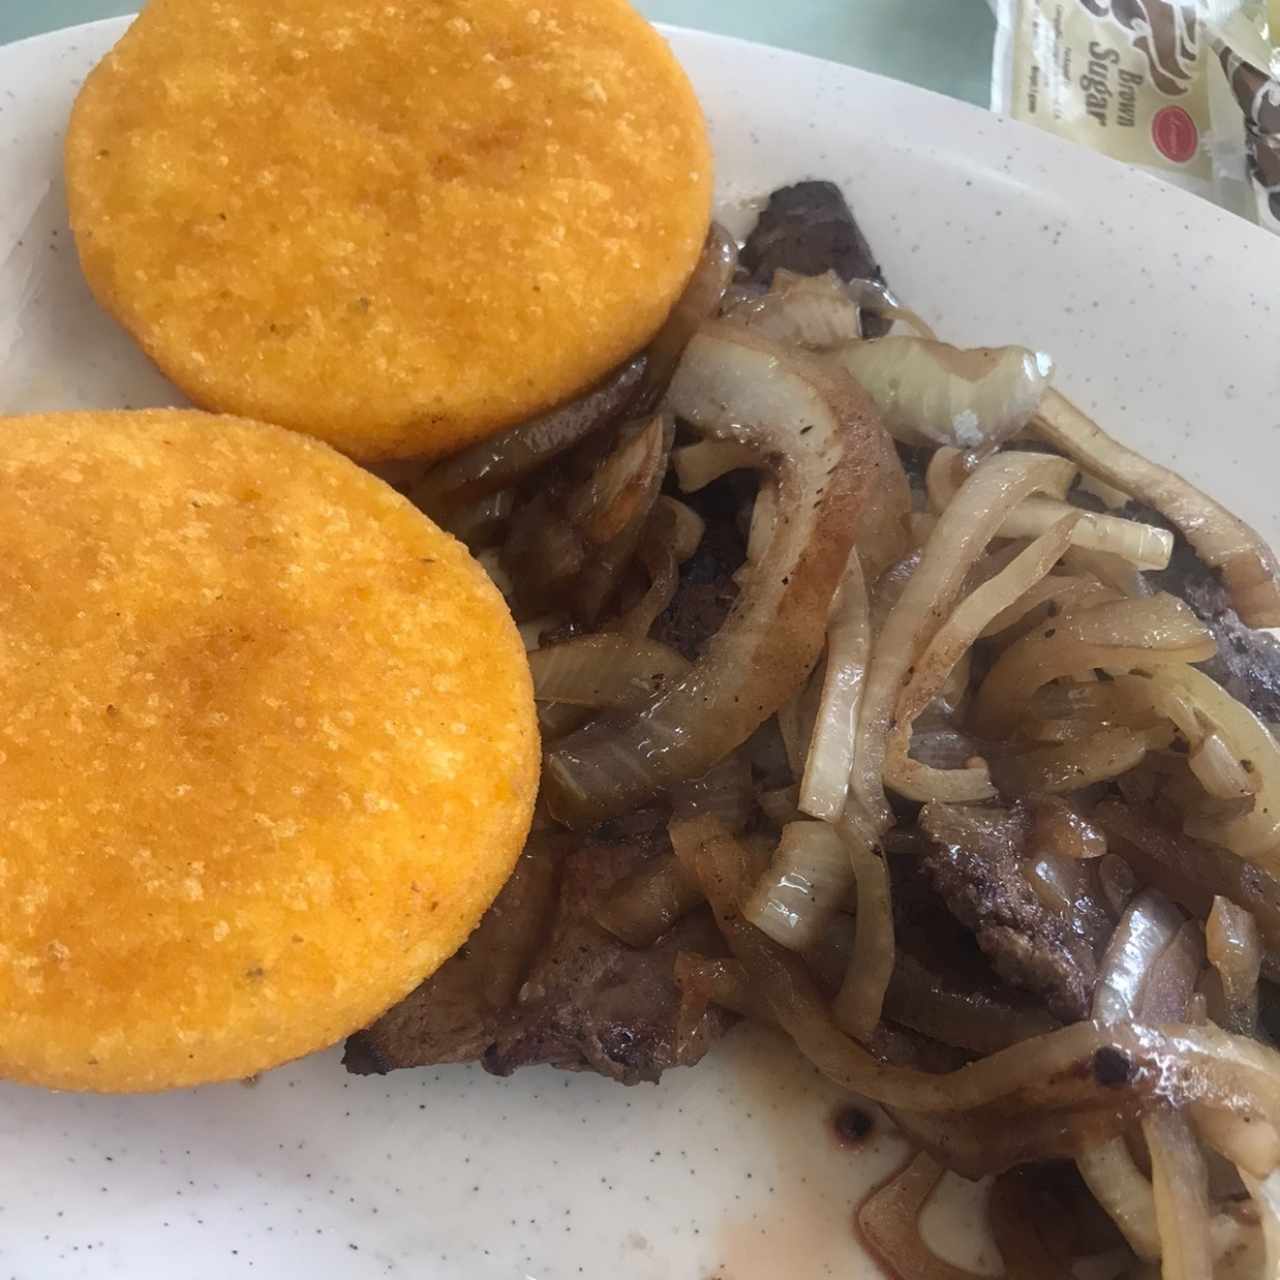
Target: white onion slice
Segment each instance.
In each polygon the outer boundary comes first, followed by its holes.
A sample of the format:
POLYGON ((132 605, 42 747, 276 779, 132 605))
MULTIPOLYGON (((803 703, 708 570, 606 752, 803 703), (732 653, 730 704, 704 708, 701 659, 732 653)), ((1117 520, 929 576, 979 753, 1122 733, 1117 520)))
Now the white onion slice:
POLYGON ((950 673, 992 619, 1049 573, 1070 540, 1076 517, 1073 512, 1016 556, 1010 564, 966 598, 934 635, 897 701, 893 726, 888 738, 884 769, 886 785, 899 793, 922 802, 941 800, 952 803, 978 802, 996 795, 986 764, 978 760, 963 770, 938 770, 910 758, 911 726, 941 690, 950 673))
POLYGON ((804 770, 818 714, 822 683, 822 665, 820 661, 804 685, 778 710, 776 718, 788 764, 793 777, 799 779, 804 770))
POLYGON ((688 344, 701 325, 717 315, 726 291, 733 279, 738 261, 738 245, 736 239, 719 222, 711 222, 698 263, 663 325, 650 342, 645 354, 645 367, 638 407, 643 410, 651 409, 663 395, 688 344))
POLYGON ((1063 557, 1064 566, 1073 573, 1091 574, 1100 582, 1126 596, 1134 599, 1147 598, 1153 594, 1153 588, 1137 567, 1121 557, 1106 552, 1073 546, 1063 557))
POLYGON ((1094 1018, 1108 1025, 1125 1021, 1133 1016, 1145 980, 1160 953, 1171 944, 1182 925, 1184 917, 1165 896, 1154 890, 1145 890, 1130 904, 1111 938, 1100 964, 1100 978, 1094 994, 1092 1011, 1094 1018))
MULTIPOLYGON (((926 467, 925 483, 930 510, 937 514, 943 512, 982 460, 974 453, 944 445, 934 451, 926 467)), ((1038 491, 1059 499, 1065 499, 1077 474, 1077 468, 1072 465, 1064 465, 1055 470, 1042 489, 1038 491)))
POLYGON ((1266 1263, 1263 1275, 1267 1277, 1280 1276, 1280 1172, 1274 1172, 1262 1180, 1243 1169, 1239 1169, 1240 1175, 1257 1209, 1265 1241, 1266 1263))
POLYGON ((1141 570, 1157 570, 1168 567, 1175 539, 1169 531, 1134 520, 1082 511, 1068 503, 1046 498, 1029 498, 1018 506, 1002 527, 1000 536, 1012 538, 1036 537, 1069 512, 1077 512, 1081 516, 1072 534, 1072 544, 1087 550, 1117 555, 1141 570))
POLYGON ((1157 1111, 1143 1118, 1142 1129, 1151 1154, 1156 1219, 1161 1243, 1162 1280, 1213 1280, 1213 1257, 1207 1168, 1202 1150, 1186 1116, 1170 1111, 1157 1111))
POLYGON ((1161 726, 1153 742, 1152 732, 1117 727, 1105 728, 1083 737, 1057 745, 1040 748, 1005 758, 993 768, 1001 791, 1008 795, 1063 795, 1122 775, 1139 765, 1153 746, 1168 746, 1172 737, 1167 726, 1161 726))
POLYGON ((963 349, 923 337, 892 336, 844 345, 833 356, 859 380, 877 405, 887 430, 903 443, 914 445, 951 445, 970 450, 992 450, 1025 428, 1038 408, 1052 376, 1053 362, 1046 354, 1015 346, 963 349))
POLYGON ((909 518, 910 543, 913 548, 919 548, 924 546, 936 527, 937 519, 934 515, 923 512, 912 512, 909 518))
POLYGON ((1166 665, 1206 660, 1216 652, 1216 641, 1187 604, 1163 592, 1146 600, 1122 600, 1050 621, 1017 642, 1000 656, 978 691, 973 708, 974 729, 981 735, 998 739, 1012 731, 1023 718, 1036 691, 1052 680, 1101 668, 1114 671, 1137 668, 1149 670, 1166 665))
POLYGON ((765 816, 776 826, 781 828, 792 822, 801 820, 805 817, 798 808, 798 783, 760 792, 758 796, 758 803, 765 816))
POLYGON ((1146 1261, 1157 1261, 1161 1255, 1159 1230, 1156 1219, 1154 1195, 1151 1184, 1135 1163, 1123 1138, 1117 1137, 1077 1157, 1077 1164, 1082 1177, 1095 1198, 1115 1223, 1134 1252, 1146 1261))
POLYGON ((864 692, 850 788, 873 828, 884 831, 891 821, 883 786, 883 771, 891 716, 909 668, 926 648, 953 605, 966 576, 1012 507, 1031 493, 1052 487, 1075 470, 1072 463, 1043 454, 1007 453, 989 458, 970 476, 942 516, 921 556, 921 561, 892 608, 874 644, 864 692))
POLYGON ((680 653, 656 641, 603 632, 534 650, 528 654, 536 701, 585 708, 607 708, 634 709, 643 705, 667 683, 684 676, 691 665, 680 653))
POLYGON ((1004 641, 1016 639, 1039 620, 1029 617, 1035 611, 1047 606, 1051 616, 1062 617, 1078 609, 1110 602, 1120 597, 1119 593, 1099 583, 1093 577, 1056 574, 1037 582, 1020 598, 994 618, 983 631, 981 638, 999 637, 1004 641), (1020 622, 1023 626, 1014 630, 1020 622))
POLYGON ((817 276, 805 276, 779 268, 767 293, 738 299, 722 313, 725 319, 785 345, 817 350, 833 348, 861 338, 859 307, 834 270, 817 276))
POLYGON ((848 854, 839 834, 827 823, 815 821, 796 821, 785 826, 770 867, 757 884, 744 907, 745 917, 785 948, 800 951, 817 941, 850 889, 854 878, 848 854))
POLYGON ((649 585, 642 597, 617 619, 616 629, 626 635, 647 636, 659 616, 669 607, 678 589, 680 566, 693 556, 705 532, 705 522, 693 509, 666 494, 657 499, 641 532, 636 551, 636 558, 649 576, 649 585))
POLYGON ((1118 510, 1124 508, 1131 500, 1129 495, 1122 490, 1093 475, 1087 471, 1082 471, 1079 480, 1080 488, 1098 499, 1110 510, 1118 510))
POLYGON ((857 886, 856 926, 853 950, 842 986, 833 1007, 834 1018, 838 1026, 856 1039, 864 1040, 871 1036, 880 1020, 884 1001, 895 963, 895 940, 891 891, 887 865, 880 853, 869 844, 859 822, 846 818, 839 823, 840 832, 857 886))
MULTIPOLYGON (((1147 890, 1138 895, 1127 908, 1102 957, 1092 1008, 1094 1018, 1107 1026, 1131 1020, 1145 981, 1161 953, 1172 944, 1184 920, 1179 910, 1159 892, 1147 890)), ((1078 1157, 1077 1165, 1088 1186, 1140 1257, 1153 1261, 1162 1255, 1153 1187, 1136 1166, 1123 1139, 1119 1137, 1078 1157)))
MULTIPOLYGON (((1266 726, 1246 707, 1203 672, 1185 664, 1155 669, 1147 681, 1126 680, 1125 689, 1144 694, 1160 713, 1172 720, 1197 755, 1208 735, 1215 734, 1223 741, 1231 758, 1239 763, 1253 789, 1254 801, 1250 813, 1230 818, 1188 816, 1183 825, 1188 835, 1222 845, 1242 857, 1274 871, 1280 870, 1280 747, 1266 726)), ((1208 758, 1201 755, 1199 763, 1206 776, 1215 777, 1209 768, 1208 758)))
POLYGON ((1234 606, 1246 624, 1255 627, 1280 627, 1280 567, 1272 550, 1256 531, 1178 475, 1121 445, 1057 391, 1050 390, 1044 397, 1035 420, 1036 432, 1099 478, 1155 508, 1183 534, 1204 562, 1223 573, 1234 606))
POLYGON ((747 445, 735 441, 713 440, 700 441, 672 450, 671 463, 681 492, 696 492, 733 470, 758 468, 763 464, 759 452, 747 445))
POLYGON ((856 278, 846 284, 850 296, 861 309, 872 312, 885 319, 904 324, 922 338, 936 340, 937 336, 933 329, 918 313, 904 305, 884 283, 874 279, 856 278))
POLYGON ((737 576, 741 585, 752 567, 760 563, 774 536, 777 524, 776 517, 778 506, 778 490, 771 477, 762 474, 753 507, 746 552, 746 559, 737 576))
POLYGON ((870 615, 866 587, 857 551, 852 554, 834 604, 828 628, 826 665, 814 731, 804 769, 800 795, 800 810, 828 822, 835 820, 844 808, 853 756, 858 714, 871 645, 870 615))
POLYGON ((1206 954, 1220 978, 1225 1009, 1224 1026, 1236 1034, 1255 1034, 1257 1021, 1257 986, 1264 950, 1257 922, 1251 913, 1220 895, 1216 895, 1205 928, 1206 954))
MULTIPOLYGON (((1086 551, 1118 556, 1141 570, 1162 569, 1168 566, 1174 543, 1173 533, 1159 527, 1119 517, 1085 511, 1063 500, 1064 494, 1053 497, 1031 497, 1019 504, 1002 525, 999 536, 1012 539, 1036 537, 1069 513, 1078 513, 1080 517, 1072 536, 1072 545, 1086 551)), ((956 449, 944 448, 936 452, 927 469, 926 481, 930 502, 936 511, 943 509, 962 481, 966 470, 966 457, 956 449)))
POLYGON ((1219 733, 1208 733, 1188 757, 1188 767, 1209 794, 1222 799, 1243 799, 1255 794, 1258 787, 1256 779, 1248 773, 1219 733))
POLYGON ((745 752, 739 749, 699 778, 676 784, 670 792, 673 815, 681 819, 707 815, 715 817, 731 832, 744 832, 755 816, 756 804, 751 767, 745 752))
POLYGON ((1188 1112, 1202 1140, 1208 1146, 1236 1165, 1242 1173, 1246 1172, 1258 1178, 1265 1178, 1280 1167, 1280 1134, 1271 1122, 1255 1114, 1237 1114, 1227 1109, 1193 1102, 1188 1108, 1188 1112))

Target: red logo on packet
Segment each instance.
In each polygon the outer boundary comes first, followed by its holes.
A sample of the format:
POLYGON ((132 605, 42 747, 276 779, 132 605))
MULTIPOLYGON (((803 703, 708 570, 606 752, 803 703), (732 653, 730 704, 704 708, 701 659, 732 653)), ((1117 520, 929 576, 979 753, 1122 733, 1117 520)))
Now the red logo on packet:
POLYGON ((1154 143, 1161 153, 1174 163, 1185 163, 1192 159, 1196 153, 1198 144, 1198 130, 1192 117, 1181 106, 1169 105, 1158 110, 1152 119, 1151 132, 1154 143))

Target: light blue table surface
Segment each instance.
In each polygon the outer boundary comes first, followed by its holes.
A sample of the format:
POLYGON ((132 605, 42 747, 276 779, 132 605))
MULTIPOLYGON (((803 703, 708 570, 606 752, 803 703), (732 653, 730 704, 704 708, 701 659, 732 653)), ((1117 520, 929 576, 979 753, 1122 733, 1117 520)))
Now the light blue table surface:
MULTIPOLYGON (((977 103, 987 104, 994 24, 985 0, 637 0, 639 8, 651 19, 725 33, 843 61, 977 103)), ((139 7, 139 0, 0 0, 0 43, 89 20, 131 12, 139 7)))

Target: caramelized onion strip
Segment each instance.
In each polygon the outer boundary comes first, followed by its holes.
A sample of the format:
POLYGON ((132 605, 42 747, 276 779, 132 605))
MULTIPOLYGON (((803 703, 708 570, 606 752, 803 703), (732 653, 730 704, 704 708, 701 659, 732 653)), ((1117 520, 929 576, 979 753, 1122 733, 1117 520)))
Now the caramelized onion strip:
MULTIPOLYGON (((1126 1021, 1134 1016, 1143 987, 1162 952, 1173 944, 1184 918, 1162 894, 1145 890, 1129 904, 1102 957, 1092 1010, 1095 1019, 1109 1026, 1126 1021)), ((1137 1167, 1124 1139, 1116 1138, 1081 1155, 1076 1163, 1086 1183, 1140 1258, 1155 1260, 1161 1256, 1161 1241, 1152 1186, 1137 1167)))
POLYGON ((1090 473, 1159 511, 1182 533, 1204 562, 1223 573, 1234 607, 1249 627, 1280 627, 1280 566, 1269 546, 1256 531, 1176 473, 1145 458, 1117 442, 1061 394, 1051 389, 1043 399, 1033 425, 1038 435, 1067 454, 1090 473))
POLYGON ((989 672, 976 697, 973 709, 973 726, 980 735, 999 739, 1012 731, 1027 712, 1033 695, 1045 684, 1065 676, 1087 674, 1100 667, 1112 672, 1201 661, 1214 655, 1217 646, 1211 634, 1184 602, 1163 593, 1141 600, 1122 600, 1050 621, 1006 650, 989 672))
POLYGON ((750 854, 712 819, 672 824, 671 837, 678 857, 698 876, 724 936, 781 1025, 815 1066, 841 1087, 880 1103, 918 1112, 964 1112, 999 1102, 1009 1106, 1009 1116, 1050 1106, 1073 1107, 1082 1112, 1117 1113, 1117 1101, 1127 1096, 1174 1103, 1199 1101, 1269 1118, 1280 1116, 1280 1054, 1254 1041, 1232 1036, 1210 1025, 1151 1028, 1128 1024, 1108 1028, 1094 1021, 1080 1022, 939 1075, 882 1063, 835 1027, 824 1002, 801 958, 781 948, 742 918, 740 904, 751 882, 750 854))
POLYGON ((732 280, 738 257, 737 242, 720 223, 712 222, 702 252, 689 280, 662 328, 651 342, 647 352, 643 379, 637 396, 641 409, 654 407, 666 391, 685 350, 699 328, 717 313, 726 290, 732 280))
POLYGON ((976 761, 962 770, 939 770, 910 758, 911 731, 916 720, 942 689, 949 675, 991 620, 1050 572, 1070 540, 1076 517, 1070 514, 1015 557, 1011 563, 965 598, 937 631, 913 669, 909 681, 898 698, 887 743, 884 771, 886 785, 899 793, 919 801, 942 800, 955 803, 978 802, 996 795, 985 761, 976 761))
POLYGON ((1161 1110, 1145 1117, 1142 1127, 1151 1156, 1156 1217, 1160 1236, 1163 1280, 1213 1280, 1213 1260, 1207 1168, 1200 1146, 1186 1117, 1171 1111, 1161 1110))
POLYGON ((603 708, 632 709, 645 704, 656 690, 686 674, 690 665, 678 652, 656 641, 606 632, 580 637, 534 650, 528 656, 537 702, 595 709, 603 708))
POLYGON ((977 1053, 991 1053, 1053 1030, 1059 1024, 1037 1005, 1008 1003, 993 992, 950 985, 944 977, 930 971, 914 957, 900 949, 885 997, 884 1012, 889 1018, 932 1039, 977 1053))
POLYGON ((835 820, 843 810, 852 763, 861 697, 871 645, 871 629, 868 596, 857 550, 851 555, 833 606, 827 633, 827 656, 816 720, 801 782, 800 807, 803 812, 829 822, 835 820))
POLYGON ((1048 355, 1015 346, 963 349, 935 340, 904 335, 844 344, 834 356, 862 383, 874 400, 888 430, 905 445, 953 445, 972 450, 991 450, 1025 428, 1044 396, 1053 367, 1048 355))
POLYGON ((869 843, 862 824, 847 815, 837 824, 852 867, 857 889, 856 926, 853 949, 843 983, 835 1001, 834 1014, 835 1024, 861 1042, 868 1040, 879 1022, 885 997, 894 969, 895 941, 891 891, 888 869, 882 854, 869 843))
POLYGON ((702 901, 702 890, 672 853, 658 855, 614 886, 594 916, 599 925, 630 946, 640 948, 648 947, 702 901))
POLYGON ((799 952, 817 941, 852 886, 854 875, 844 843, 831 825, 815 821, 797 821, 785 826, 771 864, 745 903, 745 918, 782 946, 799 952))
POLYGON ((850 790, 876 830, 885 830, 891 821, 884 790, 883 776, 892 716, 908 671, 950 613, 966 577, 1011 508, 1031 493, 1051 488, 1075 471, 1073 464, 1046 455, 1013 453, 995 455, 978 466, 943 514, 922 553, 921 560, 886 619, 874 645, 864 691, 850 790))
POLYGON ((1167 730, 1141 731, 1125 728, 1105 728, 1079 739, 1006 757, 993 764, 993 773, 1001 791, 1007 795, 1056 795, 1070 793, 1122 775, 1138 765, 1152 746, 1167 746, 1172 739, 1167 730))
POLYGON ((578 399, 481 442, 431 469, 410 493, 411 500, 433 518, 447 526, 459 518, 458 513, 477 500, 508 487, 576 445, 588 435, 622 416, 634 400, 646 367, 643 355, 630 361, 578 399))
POLYGON ((692 340, 669 393, 670 408, 706 436, 748 443, 768 460, 786 518, 777 522, 766 552, 751 571, 729 616, 692 669, 623 725, 590 726, 554 744, 544 760, 544 793, 551 814, 567 825, 582 828, 632 809, 674 782, 700 775, 742 743, 802 686, 822 649, 831 600, 849 559, 864 496, 878 479, 867 459, 874 455, 880 430, 856 385, 818 365, 725 326, 708 326, 692 340))
POLYGON ((1224 997, 1224 1028, 1234 1033, 1251 1035, 1256 1033, 1258 996, 1257 986, 1263 957, 1263 947, 1257 923, 1252 914, 1218 894, 1214 900, 1207 922, 1205 936, 1208 959, 1218 973, 1224 997))
POLYGON ((1114 601, 1121 595, 1091 577, 1054 574, 1037 582, 1019 599, 995 617, 984 630, 981 638, 1019 639, 1019 635, 1006 636, 1019 623, 1031 624, 1030 614, 1041 608, 1047 609, 1049 617, 1065 616, 1076 610, 1114 601))
MULTIPOLYGON (((1204 673, 1184 663, 1152 670, 1149 679, 1124 681, 1125 689, 1139 697, 1144 691, 1149 704, 1175 724, 1197 757, 1210 733, 1217 736, 1248 778, 1255 799, 1249 812, 1233 818, 1188 817, 1184 825, 1188 834, 1221 845, 1274 871, 1280 870, 1280 746, 1266 726, 1245 706, 1204 673)), ((1208 770, 1211 762, 1201 759, 1202 773, 1208 770)))

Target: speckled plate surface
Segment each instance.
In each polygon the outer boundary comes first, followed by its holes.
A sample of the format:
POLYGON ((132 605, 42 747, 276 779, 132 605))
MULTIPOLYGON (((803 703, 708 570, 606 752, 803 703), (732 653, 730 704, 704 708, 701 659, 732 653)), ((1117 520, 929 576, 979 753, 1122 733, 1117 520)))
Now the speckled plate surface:
MULTIPOLYGON (((608 1275, 624 1280, 795 1280, 871 1273, 851 1230, 851 1205, 900 1161, 904 1149, 883 1125, 853 1154, 830 1136, 836 1094, 767 1035, 738 1032, 698 1069, 671 1073, 661 1087, 632 1089, 537 1069, 504 1081, 467 1068, 401 1073, 383 1080, 345 1077, 334 1051, 273 1073, 256 1084, 133 1099, 61 1096, 0 1085, 0 1280, 125 1277, 135 1280, 306 1276, 314 1280, 400 1275, 422 1280, 551 1280, 608 1275)), ((1280 450, 1280 365, 1273 353, 1280 294, 1280 243, 1156 181, 969 107, 828 63, 678 30, 671 38, 694 78, 714 127, 722 198, 732 214, 749 198, 799 176, 826 176, 844 183, 894 285, 947 335, 965 341, 1018 341, 1054 352, 1064 385, 1131 441, 1182 468, 1278 540, 1274 471, 1280 450)), ((60 190, 59 142, 76 85, 124 26, 115 20, 0 49, 0 411, 174 403, 175 394, 92 302, 77 272, 60 190)), ((978 1226, 981 1189, 950 1180, 924 1225, 933 1244, 994 1274, 999 1264, 978 1226)))

